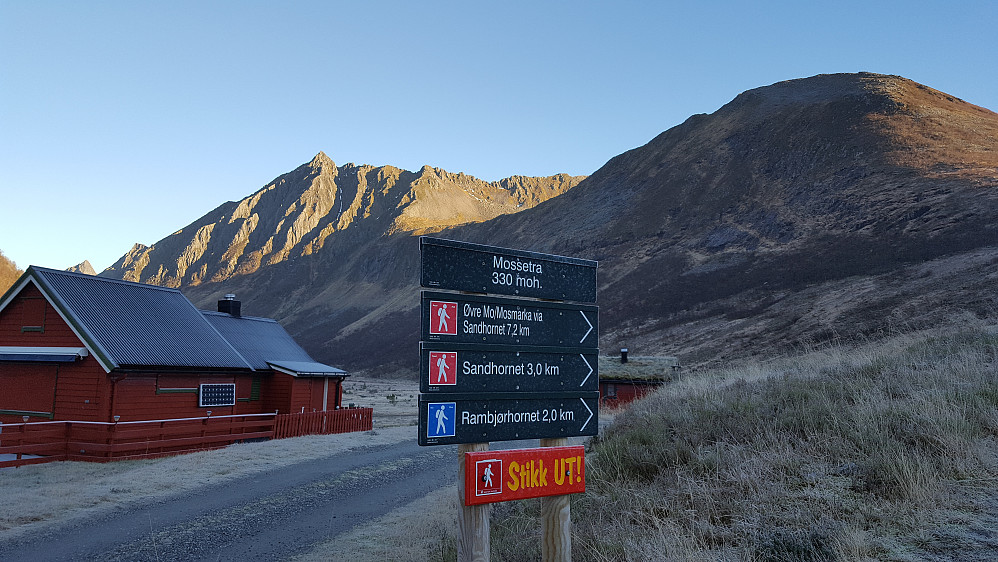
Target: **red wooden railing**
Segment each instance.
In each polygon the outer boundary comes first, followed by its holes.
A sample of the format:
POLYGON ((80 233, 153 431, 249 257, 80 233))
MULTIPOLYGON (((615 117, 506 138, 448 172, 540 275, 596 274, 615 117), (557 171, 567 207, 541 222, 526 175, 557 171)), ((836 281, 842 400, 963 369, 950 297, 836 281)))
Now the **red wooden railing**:
POLYGON ((60 421, 5 424, 0 425, 0 455, 14 455, 14 460, 0 460, 0 468, 63 460, 102 461, 148 458, 222 447, 240 441, 371 430, 373 425, 373 410, 369 408, 352 408, 333 411, 296 414, 254 414, 124 422, 102 422, 60 421))
POLYGON ((361 431, 370 431, 373 427, 373 408, 350 408, 331 411, 277 415, 274 431, 274 439, 306 435, 330 434, 361 431))

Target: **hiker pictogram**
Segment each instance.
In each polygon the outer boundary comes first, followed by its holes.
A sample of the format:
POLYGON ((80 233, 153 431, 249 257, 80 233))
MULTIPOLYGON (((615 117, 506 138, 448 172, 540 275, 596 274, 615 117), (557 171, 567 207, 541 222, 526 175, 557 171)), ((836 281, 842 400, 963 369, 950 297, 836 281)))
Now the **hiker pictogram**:
POLYGON ((502 485, 499 477, 502 473, 502 460, 493 458, 476 462, 476 496, 502 494, 502 485))
POLYGON ((439 301, 430 301, 430 334, 453 335, 457 335, 457 303, 453 302, 439 301))
POLYGON ((429 422, 427 425, 427 437, 431 438, 440 437, 453 437, 456 433, 456 403, 452 402, 446 403, 430 403, 428 406, 428 414, 429 422))
POLYGON ((429 356, 429 383, 432 385, 457 385, 457 352, 430 351, 429 356))

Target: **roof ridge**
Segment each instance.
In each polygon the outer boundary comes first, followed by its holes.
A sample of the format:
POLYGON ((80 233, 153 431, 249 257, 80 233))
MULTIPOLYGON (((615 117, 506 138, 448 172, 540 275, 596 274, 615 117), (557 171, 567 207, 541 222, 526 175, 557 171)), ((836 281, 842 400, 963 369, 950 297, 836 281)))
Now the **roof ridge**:
POLYGON ((242 319, 261 321, 269 322, 274 323, 278 323, 276 319, 265 317, 260 317, 244 315, 241 315, 237 317, 225 312, 221 312, 215 311, 198 309, 200 310, 198 311, 204 315, 208 315, 224 317, 230 317, 242 319))

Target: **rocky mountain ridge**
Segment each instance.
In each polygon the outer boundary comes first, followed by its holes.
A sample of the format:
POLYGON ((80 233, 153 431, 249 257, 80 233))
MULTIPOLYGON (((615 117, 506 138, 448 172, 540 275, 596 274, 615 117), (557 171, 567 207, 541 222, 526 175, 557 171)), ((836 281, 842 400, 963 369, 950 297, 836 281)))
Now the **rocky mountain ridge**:
POLYGON ((642 146, 615 157, 576 186, 529 209, 470 224, 441 226, 417 221, 393 229, 397 217, 292 259, 262 264, 254 270, 219 281, 183 277, 182 288, 200 306, 209 307, 226 292, 237 292, 249 313, 278 318, 316 358, 352 370, 413 372, 418 335, 418 233, 435 231, 441 237, 599 260, 600 348, 630 347, 636 353, 678 355, 688 364, 755 355, 767 357, 798 346, 835 340, 875 337, 878 333, 998 316, 998 298, 993 289, 998 271, 998 114, 901 77, 861 73, 816 76, 748 90, 711 115, 695 115, 642 146))
POLYGON ((151 246, 138 244, 100 275, 173 287, 195 286, 208 282, 218 283, 235 276, 250 274, 264 267, 320 252, 333 239, 347 243, 366 238, 401 233, 434 232, 455 225, 477 222, 530 208, 575 186, 582 178, 564 174, 542 178, 515 176, 491 183, 460 173, 456 174, 427 166, 415 173, 389 166, 337 165, 321 151, 309 162, 281 176, 253 194, 237 202, 227 202, 177 232, 151 246))

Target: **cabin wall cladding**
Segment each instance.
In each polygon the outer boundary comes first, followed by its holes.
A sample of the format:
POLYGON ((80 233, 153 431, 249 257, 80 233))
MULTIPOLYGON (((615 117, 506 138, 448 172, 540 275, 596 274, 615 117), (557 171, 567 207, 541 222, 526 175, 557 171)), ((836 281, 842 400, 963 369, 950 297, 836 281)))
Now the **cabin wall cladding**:
MULTIPOLYGON (((114 405, 112 415, 119 415, 121 421, 135 421, 139 420, 196 417, 205 414, 198 407, 198 380, 197 376, 171 377, 164 388, 159 387, 159 377, 155 374, 137 374, 131 373, 117 380, 114 384, 114 405)), ((217 408, 219 415, 232 413, 229 408, 217 408)))
POLYGON ((294 379, 290 377, 271 376, 264 379, 262 386, 261 412, 270 412, 291 413, 287 405, 291 404, 292 386, 294 379))
MULTIPOLYGON (((312 380, 307 378, 295 378, 292 383, 291 394, 291 404, 301 405, 298 409, 288 413, 309 412, 314 408, 312 397, 313 397, 312 388, 312 380)), ((321 400, 317 409, 321 409, 321 400)))
POLYGON ((21 422, 23 414, 14 412, 36 412, 43 415, 54 412, 58 374, 56 365, 36 365, 24 364, 16 366, 0 364, 0 421, 7 423, 21 422), (12 389, 20 389, 17 393, 12 389))
POLYGON ((236 390, 236 403, 233 409, 235 414, 241 414, 262 413, 261 407, 262 397, 262 376, 257 374, 252 375, 239 375, 235 377, 236 390))
POLYGON ((35 286, 29 284, 14 299, 11 303, 0 312, 0 345, 9 346, 79 347, 84 345, 35 286))
POLYGON ((658 389, 661 383, 650 382, 638 383, 631 381, 609 380, 600 382, 600 397, 604 404, 611 406, 615 406, 623 405, 638 399, 658 389))
POLYGON ((110 395, 111 384, 108 376, 91 355, 74 363, 60 364, 59 369, 55 415, 56 419, 88 421, 109 421, 110 395))

